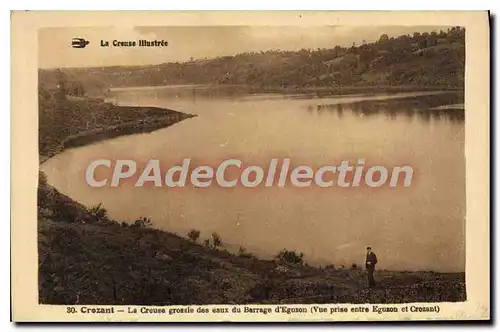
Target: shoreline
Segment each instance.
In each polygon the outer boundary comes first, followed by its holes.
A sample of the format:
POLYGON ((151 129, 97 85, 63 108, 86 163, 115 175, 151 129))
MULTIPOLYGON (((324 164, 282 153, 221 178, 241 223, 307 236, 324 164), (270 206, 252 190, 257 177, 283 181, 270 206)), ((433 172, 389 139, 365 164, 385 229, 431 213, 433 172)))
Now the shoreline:
MULTIPOLYGON (((58 129, 42 131, 39 127, 39 165, 67 149, 93 144, 101 141, 135 134, 148 133, 171 126, 184 120, 198 116, 193 114, 185 113, 165 108, 136 106, 120 106, 90 98, 74 99, 70 98, 62 101, 49 100, 51 108, 61 107, 63 110, 59 112, 71 113, 76 111, 87 110, 89 119, 79 119, 61 128, 64 132, 73 131, 68 134, 59 135, 58 129), (100 123, 94 119, 95 113, 101 115, 100 123), (43 139, 47 139, 49 143, 41 144, 43 139), (59 104, 63 104, 62 108, 59 104)), ((39 122, 43 118, 43 110, 39 115, 39 122)), ((73 114, 63 114, 67 117, 72 119, 73 114)), ((52 123, 48 123, 47 127, 51 128, 52 123)))
POLYGON ((177 117, 178 118, 167 117, 157 118, 151 121, 147 121, 146 123, 139 121, 134 121, 115 126, 111 126, 107 128, 93 130, 68 137, 63 143, 63 147, 64 149, 90 145, 94 143, 119 137, 143 133, 149 133, 161 129, 169 127, 186 119, 196 117, 196 115, 181 113, 184 114, 177 117))
POLYGON ((135 90, 173 89, 194 90, 215 90, 232 89, 250 92, 254 94, 269 93, 280 93, 284 94, 299 93, 338 96, 344 95, 359 94, 388 93, 430 91, 457 92, 463 91, 464 87, 436 86, 404 85, 381 85, 359 86, 354 85, 336 86, 263 86, 255 85, 233 84, 202 83, 198 84, 183 84, 161 85, 150 85, 146 86, 140 85, 116 86, 109 89, 109 93, 120 93, 135 90))
POLYGON ((68 137, 65 141, 62 142, 62 146, 58 149, 53 150, 49 155, 43 155, 39 154, 39 165, 41 165, 47 161, 68 149, 91 145, 103 141, 125 136, 127 136, 144 133, 149 133, 172 126, 183 120, 198 116, 197 115, 185 114, 185 115, 176 120, 172 121, 172 119, 167 117, 158 119, 155 122, 149 123, 145 126, 137 127, 138 122, 132 122, 121 125, 109 127, 104 129, 100 129, 92 130, 68 137))

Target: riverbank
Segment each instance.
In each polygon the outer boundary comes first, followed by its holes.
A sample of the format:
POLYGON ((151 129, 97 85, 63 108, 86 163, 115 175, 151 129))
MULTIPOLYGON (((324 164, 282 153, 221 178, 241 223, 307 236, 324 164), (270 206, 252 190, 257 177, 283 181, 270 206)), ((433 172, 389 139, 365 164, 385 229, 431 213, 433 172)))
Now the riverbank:
MULTIPOLYGON (((62 194, 47 183, 44 175, 40 174, 38 202, 39 300, 46 304, 117 304, 156 305, 256 303, 381 303, 465 301, 465 273, 408 272, 402 271, 376 271, 379 288, 372 290, 366 289, 366 274, 357 266, 344 267, 308 266, 307 259, 292 250, 274 260, 259 259, 241 247, 238 253, 228 252, 223 245, 227 240, 211 234, 197 234, 193 229, 191 240, 173 233, 152 228, 153 222, 146 216, 139 218, 132 224, 112 219, 102 206, 87 207, 62 194)), ((54 155, 69 147, 87 144, 134 130, 149 130, 155 126, 140 127, 143 123, 171 125, 186 118, 179 112, 156 108, 120 107, 95 100, 66 100, 42 99, 40 113, 40 151, 42 155, 54 155)))
POLYGON ((420 92, 463 93, 463 89, 439 85, 435 86, 425 85, 400 85, 396 86, 390 85, 340 85, 318 86, 305 86, 285 85, 281 86, 263 85, 227 84, 208 83, 206 84, 178 85, 125 86, 115 87, 109 91, 112 94, 118 94, 132 90, 141 90, 145 91, 152 90, 162 91, 162 95, 170 95, 173 97, 183 93, 190 97, 205 96, 235 96, 259 94, 302 95, 303 98, 317 98, 356 95, 390 94, 420 92))
POLYGON ((379 286, 372 290, 366 288, 366 273, 359 268, 312 267, 305 264, 287 265, 276 261, 259 259, 250 255, 237 255, 226 252, 223 248, 215 249, 183 238, 175 234, 145 227, 136 227, 114 222, 94 223, 90 221, 69 223, 54 221, 47 213, 39 219, 39 278, 40 302, 47 304, 182 305, 197 304, 252 304, 333 303, 399 303, 422 302, 456 302, 465 300, 465 273, 451 273, 390 271, 376 271, 375 276, 379 286))
POLYGON ((195 115, 178 112, 173 110, 155 107, 141 107, 119 106, 96 99, 84 98, 79 99, 71 98, 58 99, 52 96, 45 98, 39 98, 39 143, 40 163, 68 148, 85 145, 120 136, 151 132, 158 129, 167 127, 184 120, 195 116, 195 115))

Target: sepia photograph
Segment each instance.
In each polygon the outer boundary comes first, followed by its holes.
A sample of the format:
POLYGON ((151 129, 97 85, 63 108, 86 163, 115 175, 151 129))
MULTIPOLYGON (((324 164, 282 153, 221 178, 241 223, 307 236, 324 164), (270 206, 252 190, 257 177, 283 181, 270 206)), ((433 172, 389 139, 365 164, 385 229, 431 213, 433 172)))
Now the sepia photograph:
MULTIPOLYGON (((39 214, 40 302, 54 304, 151 304, 399 302, 465 301, 464 224, 465 218, 464 91, 465 30, 460 27, 245 27, 136 27, 129 31, 98 29, 44 29, 40 31, 39 118, 40 183, 38 201, 39 214), (101 181, 114 176, 138 177, 150 159, 174 166, 187 157, 199 164, 215 164, 237 155, 243 163, 264 165, 271 160, 288 158, 292 164, 318 166, 358 158, 375 165, 411 165, 414 179, 409 187, 322 187, 310 188, 246 186, 200 188, 190 185, 179 187, 136 185, 130 181, 96 187, 89 186, 84 177, 89 162, 106 157, 111 163, 94 168, 101 181), (74 49, 66 46, 72 35, 89 38, 88 49, 74 49), (120 160, 133 160, 137 172, 128 176, 115 174, 131 166, 120 160), (141 41, 169 40, 169 46, 140 46, 141 41), (66 48, 54 54, 52 44, 66 48), (123 35, 128 40, 110 40, 123 35)), ((237 179, 237 166, 227 166, 228 178, 237 179)), ((322 178, 339 178, 330 170, 322 178)))
POLYGON ((65 313, 98 315, 115 314, 177 315, 203 313, 205 309, 218 314, 265 314, 301 315, 323 310, 331 316, 352 313, 439 315, 441 303, 465 304, 470 298, 467 218, 470 196, 467 185, 466 130, 470 110, 466 100, 466 67, 468 27, 460 24, 383 24, 291 24, 283 20, 283 24, 168 25, 147 24, 78 26, 46 25, 36 30, 37 139, 38 143, 36 197, 36 275, 38 305, 62 305, 65 313))

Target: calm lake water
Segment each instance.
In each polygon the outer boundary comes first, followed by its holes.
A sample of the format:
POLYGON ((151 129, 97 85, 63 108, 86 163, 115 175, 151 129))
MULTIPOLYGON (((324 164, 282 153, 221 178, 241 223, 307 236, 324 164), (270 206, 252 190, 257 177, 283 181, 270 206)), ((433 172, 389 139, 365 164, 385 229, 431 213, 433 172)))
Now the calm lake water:
POLYGON ((127 136, 65 151, 41 165, 50 183, 79 202, 91 206, 102 202, 113 218, 132 222, 140 216, 149 216, 156 227, 185 235, 191 228, 200 229, 202 240, 216 231, 230 250, 236 250, 240 245, 262 257, 268 257, 285 248, 303 252, 307 261, 316 264, 364 264, 365 246, 371 245, 379 258, 379 269, 465 271, 465 176, 463 111, 438 107, 444 104, 457 104, 457 96, 440 93, 384 94, 331 97, 306 94, 245 94, 241 92, 213 91, 203 86, 193 88, 185 87, 114 90, 110 95, 110 101, 125 105, 158 106, 198 115, 167 128, 150 133, 127 136), (271 158, 291 158, 292 163, 314 165, 335 164, 342 160, 366 159, 367 164, 394 165, 411 165, 415 171, 411 188, 311 188, 307 189, 285 188, 224 189, 220 187, 171 189, 167 188, 89 188, 84 179, 84 172, 90 161, 98 158, 135 160, 145 162, 151 159, 178 161, 188 157, 211 165, 234 156, 240 157, 246 164, 266 165, 271 158))

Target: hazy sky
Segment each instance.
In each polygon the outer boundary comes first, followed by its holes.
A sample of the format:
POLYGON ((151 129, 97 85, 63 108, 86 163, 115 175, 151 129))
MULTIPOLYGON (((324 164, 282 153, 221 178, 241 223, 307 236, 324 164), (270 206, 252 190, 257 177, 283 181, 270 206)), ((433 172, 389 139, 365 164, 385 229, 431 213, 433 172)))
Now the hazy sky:
POLYGON ((136 27, 48 28, 39 31, 39 64, 40 68, 138 65, 155 64, 201 58, 229 55, 245 52, 275 49, 288 50, 295 50, 303 48, 331 48, 336 45, 349 46, 354 42, 358 45, 364 41, 369 42, 377 40, 383 33, 394 36, 416 32, 427 32, 444 30, 448 27, 422 26, 320 26, 311 27, 289 26, 222 26, 200 27, 136 27), (164 47, 100 47, 101 40, 112 42, 113 40, 132 41, 141 39, 154 40, 167 40, 170 46, 164 47), (85 49, 71 48, 72 37, 81 37, 91 42, 85 49))

